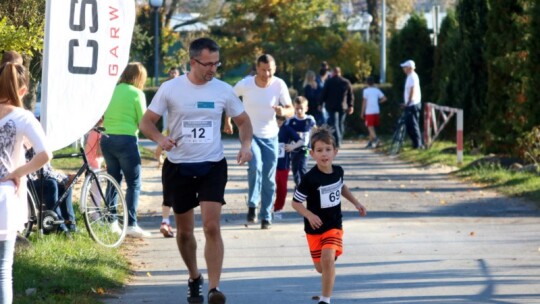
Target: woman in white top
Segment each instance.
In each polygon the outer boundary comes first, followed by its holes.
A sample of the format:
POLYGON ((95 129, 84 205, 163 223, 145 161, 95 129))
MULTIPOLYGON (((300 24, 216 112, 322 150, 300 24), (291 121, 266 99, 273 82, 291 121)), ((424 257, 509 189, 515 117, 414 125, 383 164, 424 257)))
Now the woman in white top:
POLYGON ((23 229, 27 218, 26 187, 26 175, 39 169, 51 159, 52 154, 46 149, 45 140, 45 135, 41 126, 31 112, 24 110, 21 99, 27 90, 28 77, 25 68, 20 64, 9 62, 0 66, 0 304, 11 304, 13 299, 12 282, 12 269, 16 235, 18 231, 23 229), (24 153, 23 142, 32 145, 36 154, 30 162, 26 163, 24 153))

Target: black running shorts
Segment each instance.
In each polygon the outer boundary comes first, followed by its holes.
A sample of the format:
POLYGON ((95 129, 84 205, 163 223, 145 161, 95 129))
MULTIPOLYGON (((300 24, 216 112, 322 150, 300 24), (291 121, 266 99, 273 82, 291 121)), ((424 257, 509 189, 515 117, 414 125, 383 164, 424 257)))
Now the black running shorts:
POLYGON ((228 171, 226 159, 224 158, 220 161, 211 163, 211 168, 205 175, 199 176, 188 176, 181 173, 181 164, 175 164, 166 159, 163 165, 162 171, 163 201, 168 203, 172 206, 175 213, 180 214, 184 213, 198 206, 201 201, 208 201, 225 204, 224 195, 226 185, 228 177, 228 171))

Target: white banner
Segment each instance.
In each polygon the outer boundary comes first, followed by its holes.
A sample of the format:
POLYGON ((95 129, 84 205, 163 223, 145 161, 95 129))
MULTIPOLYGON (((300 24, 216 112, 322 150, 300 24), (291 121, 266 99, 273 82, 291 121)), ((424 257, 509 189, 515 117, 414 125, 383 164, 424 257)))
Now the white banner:
POLYGON ((135 17, 135 0, 47 0, 42 82, 42 96, 41 123, 46 133, 52 151, 60 149, 76 141, 92 128, 106 110, 118 79, 128 62, 135 17))

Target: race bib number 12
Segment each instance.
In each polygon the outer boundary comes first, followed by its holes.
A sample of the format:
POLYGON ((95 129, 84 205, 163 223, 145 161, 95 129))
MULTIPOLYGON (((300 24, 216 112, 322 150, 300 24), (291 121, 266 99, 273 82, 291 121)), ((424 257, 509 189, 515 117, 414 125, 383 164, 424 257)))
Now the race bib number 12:
POLYGON ((186 143, 211 143, 213 140, 213 121, 183 121, 182 126, 182 141, 186 143))

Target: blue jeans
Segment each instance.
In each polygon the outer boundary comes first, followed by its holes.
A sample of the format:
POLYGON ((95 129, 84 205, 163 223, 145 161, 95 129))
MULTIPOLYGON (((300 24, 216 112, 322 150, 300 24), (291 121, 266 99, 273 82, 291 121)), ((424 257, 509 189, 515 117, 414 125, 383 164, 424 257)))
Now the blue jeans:
POLYGON ((15 240, 2 240, 0 243, 0 304, 11 304, 13 299, 12 275, 12 271, 14 258, 15 240))
POLYGON ((406 117, 406 122, 405 120, 406 128, 407 132, 412 142, 413 148, 418 148, 423 146, 422 136, 420 129, 420 114, 422 105, 419 102, 418 104, 406 107, 405 110, 410 113, 406 117))
MULTIPOLYGON (((57 201, 66 191, 65 182, 58 182, 56 179, 47 177, 42 182, 41 179, 32 181, 37 193, 39 199, 41 202, 41 187, 43 184, 43 200, 48 210, 52 210, 52 209, 57 201)), ((59 207, 53 210, 60 218, 70 222, 68 228, 65 224, 61 224, 59 228, 60 231, 65 231, 68 229, 73 231, 75 228, 75 214, 73 209, 72 196, 72 189, 70 189, 64 201, 61 203, 59 207)))
POLYGON ((328 111, 329 116, 328 119, 328 125, 332 127, 333 129, 333 133, 336 143, 337 147, 341 146, 345 129, 345 122, 346 114, 344 110, 339 110, 341 111, 328 111))
POLYGON ((279 145, 277 136, 270 138, 260 138, 253 136, 251 151, 253 155, 252 159, 249 163, 248 174, 249 196, 248 201, 248 206, 256 208, 261 201, 260 215, 260 219, 271 222, 275 190, 276 190, 275 178, 278 156, 279 145))
POLYGON ((138 141, 137 137, 128 135, 109 135, 101 137, 101 148, 107 167, 107 171, 120 185, 124 176, 127 187, 125 198, 128 210, 128 226, 137 226, 137 209, 138 205, 141 185, 141 159, 138 146, 138 141))

